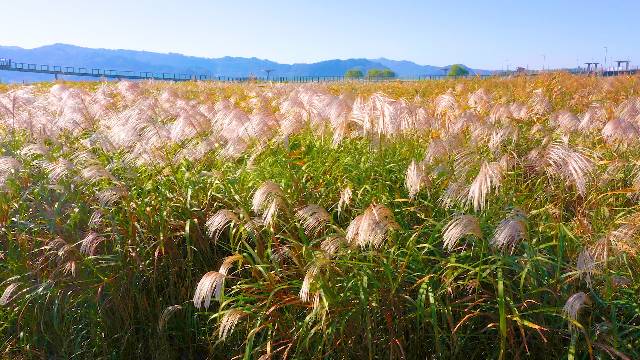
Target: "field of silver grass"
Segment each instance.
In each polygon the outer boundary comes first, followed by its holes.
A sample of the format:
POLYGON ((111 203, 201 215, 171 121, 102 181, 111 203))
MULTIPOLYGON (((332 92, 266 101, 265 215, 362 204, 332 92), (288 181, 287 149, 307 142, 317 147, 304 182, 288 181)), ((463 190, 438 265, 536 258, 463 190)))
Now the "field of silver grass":
POLYGON ((142 83, 68 83, 0 87, 0 336, 6 358, 333 359, 567 358, 572 359, 640 358, 640 204, 640 77, 596 78, 551 74, 508 79, 297 85, 290 84, 142 83))

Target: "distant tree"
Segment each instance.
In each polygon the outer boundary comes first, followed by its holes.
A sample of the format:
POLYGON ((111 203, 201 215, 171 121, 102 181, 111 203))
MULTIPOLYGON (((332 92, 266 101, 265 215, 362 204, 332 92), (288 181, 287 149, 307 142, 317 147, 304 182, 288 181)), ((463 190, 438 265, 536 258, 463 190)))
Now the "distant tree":
POLYGON ((383 70, 382 71, 382 77, 387 78, 394 78, 396 77, 396 73, 393 71, 389 69, 385 69, 383 70))
POLYGON ((367 77, 371 79, 391 79, 395 77, 396 77, 396 73, 389 69, 369 69, 369 71, 367 71, 367 77))
POLYGON ((376 78, 380 79, 387 78, 392 78, 396 77, 396 73, 389 69, 374 69, 376 68, 368 70, 367 75, 370 78, 376 78))
POLYGON ((450 68, 447 75, 450 76, 464 76, 469 75, 469 71, 463 66, 459 64, 455 64, 450 67, 450 68))
POLYGON ((364 75, 362 71, 363 70, 357 69, 349 69, 351 70, 347 70, 345 74, 345 78, 352 79, 359 79, 363 77, 364 75))
POLYGON ((375 69, 369 69, 367 73, 367 77, 372 78, 378 78, 382 77, 382 70, 373 68, 375 69))

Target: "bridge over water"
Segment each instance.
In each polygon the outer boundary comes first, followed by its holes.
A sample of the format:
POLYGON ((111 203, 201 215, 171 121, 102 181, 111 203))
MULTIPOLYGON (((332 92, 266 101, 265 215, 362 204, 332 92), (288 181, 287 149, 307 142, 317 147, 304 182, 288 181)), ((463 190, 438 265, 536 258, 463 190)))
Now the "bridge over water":
POLYGON ((73 76, 102 78, 119 79, 142 80, 188 81, 193 80, 214 80, 210 76, 206 75, 178 74, 174 73, 162 73, 142 71, 138 72, 109 69, 105 69, 63 66, 52 65, 54 66, 28 63, 16 62, 9 59, 0 59, 0 70, 5 71, 24 72, 55 75, 56 79, 60 76, 73 76))

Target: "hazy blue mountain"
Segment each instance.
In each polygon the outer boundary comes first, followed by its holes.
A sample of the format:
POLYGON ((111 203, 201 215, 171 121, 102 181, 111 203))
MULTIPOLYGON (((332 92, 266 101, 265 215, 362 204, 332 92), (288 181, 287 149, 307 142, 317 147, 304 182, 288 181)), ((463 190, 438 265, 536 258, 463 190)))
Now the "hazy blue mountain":
MULTIPOLYGON (((157 72, 155 73, 205 74, 213 76, 244 77, 251 75, 266 76, 265 69, 273 70, 270 76, 277 77, 306 76, 331 76, 342 75, 349 69, 358 68, 365 72, 371 68, 391 69, 400 77, 415 77, 423 75, 440 75, 444 73, 443 67, 416 64, 409 61, 396 61, 383 58, 377 59, 362 59, 330 60, 311 63, 282 64, 264 59, 236 57, 208 58, 196 57, 173 53, 159 53, 144 51, 101 49, 87 48, 64 44, 53 44, 32 49, 28 49, 12 46, 0 46, 0 58, 9 58, 16 62, 64 66, 105 69, 157 72)), ((0 80, 7 82, 23 81, 43 81, 53 79, 50 75, 9 72, 3 71, 0 75, 0 80)), ((481 70, 473 70, 472 72, 485 73, 481 70)))
POLYGON ((428 65, 419 65, 413 62, 404 60, 400 61, 395 60, 391 60, 384 58, 374 60, 393 70, 400 77, 413 77, 423 75, 440 75, 444 74, 443 67, 440 67, 428 65))
MULTIPOLYGON (((413 62, 404 60, 400 61, 383 58, 373 60, 393 70, 400 77, 410 78, 427 75, 441 75, 446 74, 451 65, 441 67, 429 65, 419 65, 413 62)), ((490 74, 493 71, 473 69, 463 65, 471 74, 484 75, 490 74)))

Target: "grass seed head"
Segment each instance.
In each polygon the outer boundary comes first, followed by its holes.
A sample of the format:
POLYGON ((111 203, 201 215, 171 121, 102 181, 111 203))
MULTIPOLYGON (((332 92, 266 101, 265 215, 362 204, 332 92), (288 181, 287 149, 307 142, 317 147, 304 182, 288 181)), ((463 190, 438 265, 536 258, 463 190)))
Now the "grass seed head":
POLYGON ((210 271, 202 277, 197 286, 193 299, 194 304, 196 308, 208 308, 210 304, 213 295, 217 301, 220 299, 222 292, 222 287, 225 275, 215 271, 210 271))
POLYGON ((483 237, 478 218, 472 215, 458 215, 451 220, 443 229, 443 245, 446 250, 452 252, 457 246, 459 241, 466 236, 474 236, 480 239, 483 237))
POLYGON ((493 247, 503 251, 508 251, 512 254, 519 243, 527 238, 526 215, 521 211, 516 209, 509 214, 510 215, 499 223, 490 242, 493 247))
POLYGON ((324 227, 330 221, 331 217, 329 213, 325 209, 318 205, 312 204, 303 207, 298 210, 295 215, 298 220, 302 225, 306 234, 309 236, 314 236, 321 232, 324 227))

